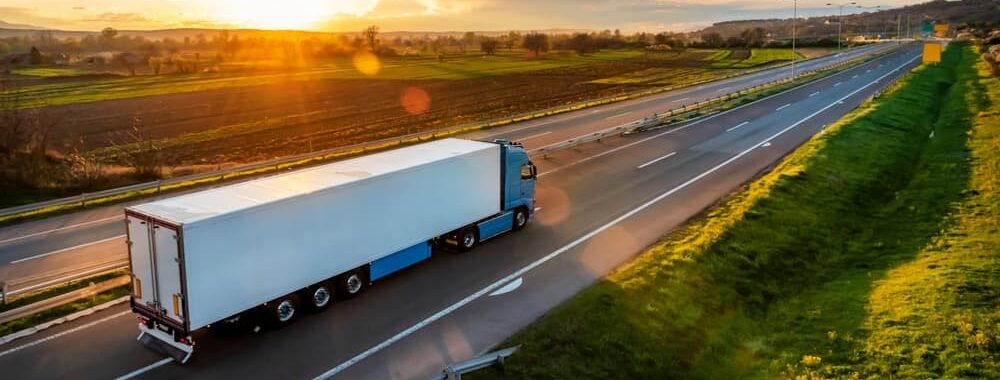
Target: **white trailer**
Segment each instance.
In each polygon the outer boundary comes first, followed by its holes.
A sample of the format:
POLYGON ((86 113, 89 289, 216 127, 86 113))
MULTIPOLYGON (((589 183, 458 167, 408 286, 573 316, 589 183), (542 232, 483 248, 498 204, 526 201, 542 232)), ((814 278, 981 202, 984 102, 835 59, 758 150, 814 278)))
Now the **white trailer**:
POLYGON ((465 239, 471 234, 474 243, 524 225, 533 212, 534 169, 520 145, 446 139, 184 195, 126 208, 127 233, 133 283, 132 308, 141 318, 139 340, 185 362, 192 352, 191 332, 213 323, 236 318, 252 310, 265 313, 276 325, 290 322, 299 308, 324 309, 335 294, 345 299, 360 292, 370 282, 429 257, 435 242, 444 240, 468 249, 465 239))

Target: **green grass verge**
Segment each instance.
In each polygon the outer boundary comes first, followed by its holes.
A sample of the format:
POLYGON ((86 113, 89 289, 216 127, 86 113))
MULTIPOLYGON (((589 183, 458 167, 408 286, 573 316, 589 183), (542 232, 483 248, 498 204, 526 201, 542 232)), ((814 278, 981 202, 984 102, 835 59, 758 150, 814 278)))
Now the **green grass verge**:
POLYGON ((862 107, 804 145, 770 172, 687 226, 671 234, 628 265, 556 309, 502 345, 522 344, 522 350, 507 360, 504 372, 491 370, 469 377, 544 379, 589 378, 1000 378, 1000 273, 998 227, 1000 215, 1000 135, 998 82, 976 76, 977 54, 965 45, 951 44, 941 65, 921 67, 890 95, 862 107))
POLYGON ((129 295, 131 291, 130 285, 126 285, 100 293, 89 298, 80 300, 35 314, 30 316, 11 321, 6 323, 0 324, 0 336, 11 334, 70 314, 112 301, 121 297, 129 295))
POLYGON ((128 270, 122 269, 82 279, 69 282, 65 284, 48 288, 19 297, 10 302, 0 305, 0 312, 3 312, 21 307, 40 301, 87 287, 91 283, 98 283, 113 279, 127 274, 128 270))

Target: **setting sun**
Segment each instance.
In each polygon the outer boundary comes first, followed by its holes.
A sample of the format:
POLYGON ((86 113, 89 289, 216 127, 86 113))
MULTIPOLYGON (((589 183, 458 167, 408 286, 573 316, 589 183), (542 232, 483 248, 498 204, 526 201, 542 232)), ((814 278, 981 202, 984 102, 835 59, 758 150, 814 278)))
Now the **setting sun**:
POLYGON ((359 16, 368 13, 378 4, 378 0, 350 0, 346 1, 308 0, 260 1, 252 1, 248 2, 235 0, 218 2, 213 12, 218 18, 227 22, 247 27, 270 29, 300 29, 309 28, 320 22, 329 20, 337 15, 352 15, 359 16))

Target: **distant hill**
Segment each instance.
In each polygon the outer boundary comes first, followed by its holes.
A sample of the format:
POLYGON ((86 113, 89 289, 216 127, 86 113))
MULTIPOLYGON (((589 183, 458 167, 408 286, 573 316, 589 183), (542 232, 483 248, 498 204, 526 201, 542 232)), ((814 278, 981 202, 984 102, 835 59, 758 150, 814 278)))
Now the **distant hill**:
MULTIPOLYGON (((1000 0, 968 0, 954 1, 936 0, 930 2, 875 12, 845 15, 844 26, 845 34, 850 35, 862 34, 871 35, 884 33, 891 37, 896 35, 898 24, 902 30, 901 34, 907 35, 907 18, 909 21, 911 34, 918 34, 921 23, 948 23, 955 27, 966 25, 1000 25, 1000 0)), ((766 20, 745 20, 720 22, 694 33, 700 35, 714 31, 725 37, 736 36, 743 30, 756 27, 761 27, 768 31, 775 38, 791 38, 792 19, 768 19, 766 20)), ((837 16, 824 16, 798 19, 797 32, 800 37, 808 37, 831 36, 837 33, 837 16)))
MULTIPOLYGON (((262 37, 280 35, 301 37, 338 35, 342 34, 351 36, 359 34, 361 30, 354 32, 326 32, 287 30, 231 29, 186 28, 178 29, 148 30, 118 30, 119 35, 128 36, 141 36, 147 39, 160 40, 167 38, 182 40, 186 37, 193 39, 200 35, 210 38, 225 30, 242 38, 262 37)), ((88 35, 100 34, 100 31, 71 31, 47 29, 35 26, 8 24, 0 21, 0 38, 15 37, 30 35, 44 31, 59 39, 71 38, 80 39, 88 35)), ((443 36, 461 37, 466 31, 435 31, 431 32, 411 31, 387 31, 380 34, 381 38, 389 38, 413 36, 428 36, 432 37, 443 36)), ((570 34, 580 32, 592 32, 592 30, 582 29, 545 29, 537 32, 552 34, 570 34)), ((509 31, 473 31, 478 35, 492 36, 505 35, 509 31)), ((517 31, 523 34, 530 31, 517 31)))
POLYGON ((40 27, 31 25, 23 24, 18 24, 10 23, 0 20, 0 29, 43 29, 40 27))

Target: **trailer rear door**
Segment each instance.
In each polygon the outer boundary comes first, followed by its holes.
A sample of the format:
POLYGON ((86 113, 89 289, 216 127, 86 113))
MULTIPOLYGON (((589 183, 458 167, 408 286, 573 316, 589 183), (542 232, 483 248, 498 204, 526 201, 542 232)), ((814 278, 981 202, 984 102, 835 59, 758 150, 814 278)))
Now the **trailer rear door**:
POLYGON ((129 253, 134 287, 132 296, 135 304, 181 327, 185 326, 185 308, 180 263, 180 240, 177 227, 140 215, 128 213, 127 217, 129 244, 129 253))
POLYGON ((132 214, 126 214, 126 219, 128 238, 128 244, 133 285, 132 297, 135 304, 155 312, 159 310, 156 305, 155 282, 152 260, 152 245, 149 226, 146 219, 132 214))
POLYGON ((179 248, 179 234, 176 227, 155 221, 152 223, 155 261, 155 271, 157 299, 162 308, 161 312, 168 318, 183 326, 185 321, 184 308, 184 296, 181 285, 182 281, 181 274, 179 248))

